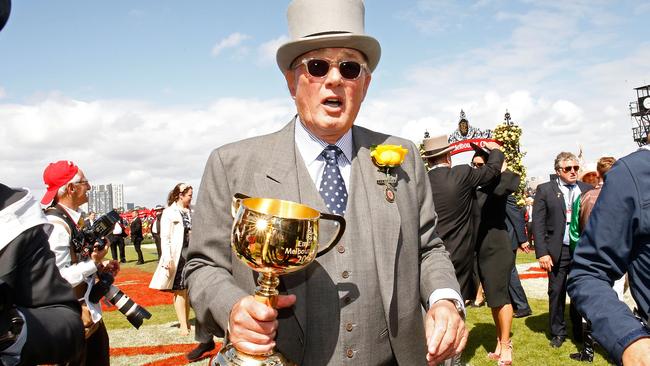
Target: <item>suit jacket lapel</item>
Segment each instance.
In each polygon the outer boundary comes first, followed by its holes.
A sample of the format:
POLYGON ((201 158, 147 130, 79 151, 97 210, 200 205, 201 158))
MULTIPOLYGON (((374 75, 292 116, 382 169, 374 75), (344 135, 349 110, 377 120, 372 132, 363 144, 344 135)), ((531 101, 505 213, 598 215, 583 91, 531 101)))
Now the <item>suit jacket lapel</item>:
MULTIPOLYGON (((295 146, 295 138, 294 134, 296 117, 292 121, 275 135, 275 139, 271 142, 266 150, 268 154, 268 161, 260 163, 265 165, 256 176, 256 182, 257 192, 253 193, 263 197, 281 199, 296 202, 302 202, 300 193, 298 176, 300 169, 306 170, 304 163, 300 157, 295 146)), ((304 286, 305 271, 299 271, 291 274, 280 276, 281 286, 290 294, 295 294, 299 300, 306 301, 306 290, 304 286)), ((295 306, 294 314, 303 333, 306 320, 305 306, 295 306)))
MULTIPOLYGON (((260 192, 259 195, 267 197, 299 202, 299 196, 297 190, 297 179, 295 155, 295 143, 294 139, 295 117, 294 119, 275 135, 273 141, 270 142, 268 148, 252 146, 251 148, 263 148, 267 153, 268 160, 260 162, 259 173, 256 174, 256 180, 255 184, 260 192)), ((250 169, 255 169, 258 167, 247 167, 250 169)))
MULTIPOLYGON (((381 295, 385 311, 388 312, 393 294, 395 261, 397 254, 401 220, 398 208, 399 198, 399 183, 397 187, 395 203, 390 203, 386 200, 384 186, 378 184, 376 180, 385 178, 385 174, 380 173, 370 157, 370 147, 385 142, 381 140, 373 141, 372 136, 361 129, 353 127, 353 138, 356 154, 353 158, 352 166, 353 184, 352 188, 354 192, 350 197, 354 200, 366 199, 372 226, 371 230, 373 238, 372 242, 374 249, 381 295), (364 184, 367 197, 355 197, 357 192, 364 191, 355 189, 356 184, 364 184), (354 179, 354 173, 360 173, 361 177, 354 179)), ((402 171, 400 167, 392 169, 393 174, 397 173, 398 177, 402 171)), ((356 224, 352 222, 348 226, 356 224)))
POLYGON ((558 177, 556 180, 552 181, 551 187, 552 191, 556 198, 560 201, 560 205, 562 209, 563 215, 563 216, 566 220, 566 205, 563 193, 559 187, 560 181, 558 177))

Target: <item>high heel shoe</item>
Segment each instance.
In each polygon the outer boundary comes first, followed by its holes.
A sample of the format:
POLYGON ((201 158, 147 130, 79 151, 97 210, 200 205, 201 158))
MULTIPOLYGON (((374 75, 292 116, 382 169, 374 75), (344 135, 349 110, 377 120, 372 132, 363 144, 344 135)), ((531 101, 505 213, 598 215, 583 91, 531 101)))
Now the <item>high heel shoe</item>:
POLYGON ((507 342, 500 342, 501 346, 501 351, 500 356, 499 356, 497 365, 500 366, 511 366, 513 361, 513 349, 512 340, 511 340, 507 342), (509 352, 509 357, 504 357, 504 355, 507 356, 509 352))
POLYGON ((486 300, 484 299, 478 302, 474 301, 473 300, 469 306, 473 308, 478 308, 484 306, 486 304, 486 300))
POLYGON ((488 352, 487 356, 490 360, 497 361, 499 360, 501 352, 501 343, 497 337, 497 344, 495 350, 495 352, 488 352))

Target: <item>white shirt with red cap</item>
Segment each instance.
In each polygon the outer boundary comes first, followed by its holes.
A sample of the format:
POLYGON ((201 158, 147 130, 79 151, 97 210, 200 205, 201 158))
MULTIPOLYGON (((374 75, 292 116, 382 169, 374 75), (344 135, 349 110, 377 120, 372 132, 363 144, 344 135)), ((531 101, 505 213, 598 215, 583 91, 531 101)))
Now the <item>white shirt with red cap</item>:
MULTIPOLYGON (((101 305, 90 303, 88 297, 91 289, 94 283, 94 275, 97 271, 96 264, 90 259, 73 264, 70 249, 70 242, 71 234, 67 225, 61 218, 50 215, 46 215, 49 222, 53 224, 53 229, 49 239, 50 248, 55 255, 56 264, 63 278, 67 281, 74 287, 84 282, 88 283, 88 288, 84 296, 84 299, 90 310, 94 322, 101 320, 101 305)), ((74 222, 79 222, 82 214, 64 205, 59 203, 74 222)))

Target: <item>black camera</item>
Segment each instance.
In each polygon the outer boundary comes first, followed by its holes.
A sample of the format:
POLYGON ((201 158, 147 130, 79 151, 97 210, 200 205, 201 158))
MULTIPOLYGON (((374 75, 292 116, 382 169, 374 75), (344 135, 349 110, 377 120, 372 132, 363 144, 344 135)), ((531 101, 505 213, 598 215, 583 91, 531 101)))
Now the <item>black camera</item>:
POLYGON ((76 252, 80 253, 84 256, 90 256, 95 247, 103 250, 107 242, 102 238, 112 233, 115 225, 115 224, 120 221, 120 216, 114 209, 106 214, 98 218, 90 228, 84 227, 79 230, 76 236, 71 239, 76 252))
POLYGON ((117 307, 120 312, 127 317, 127 319, 137 330, 142 324, 144 319, 150 319, 152 315, 143 307, 139 305, 117 287, 113 285, 114 279, 111 274, 104 272, 98 274, 98 280, 93 286, 89 295, 89 300, 94 303, 97 303, 103 296, 112 304, 117 307))

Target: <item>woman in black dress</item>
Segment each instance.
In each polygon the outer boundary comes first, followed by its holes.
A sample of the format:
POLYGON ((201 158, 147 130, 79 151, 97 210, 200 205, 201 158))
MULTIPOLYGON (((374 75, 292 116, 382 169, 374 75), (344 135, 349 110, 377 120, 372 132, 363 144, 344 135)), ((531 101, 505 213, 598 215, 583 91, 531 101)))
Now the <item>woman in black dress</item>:
MULTIPOLYGON (((505 170, 508 166, 504 163, 501 175, 487 185, 479 188, 477 195, 478 202, 481 207, 481 217, 478 232, 476 250, 479 276, 484 289, 487 303, 491 309, 497 332, 497 344, 494 352, 489 352, 488 357, 498 362, 498 365, 512 365, 512 344, 510 336, 513 312, 508 290, 510 276, 515 259, 505 222, 506 218, 506 205, 507 197, 517 189, 520 179, 519 175, 505 170)), ((483 155, 477 152, 472 161, 478 163, 485 162, 483 155)))

